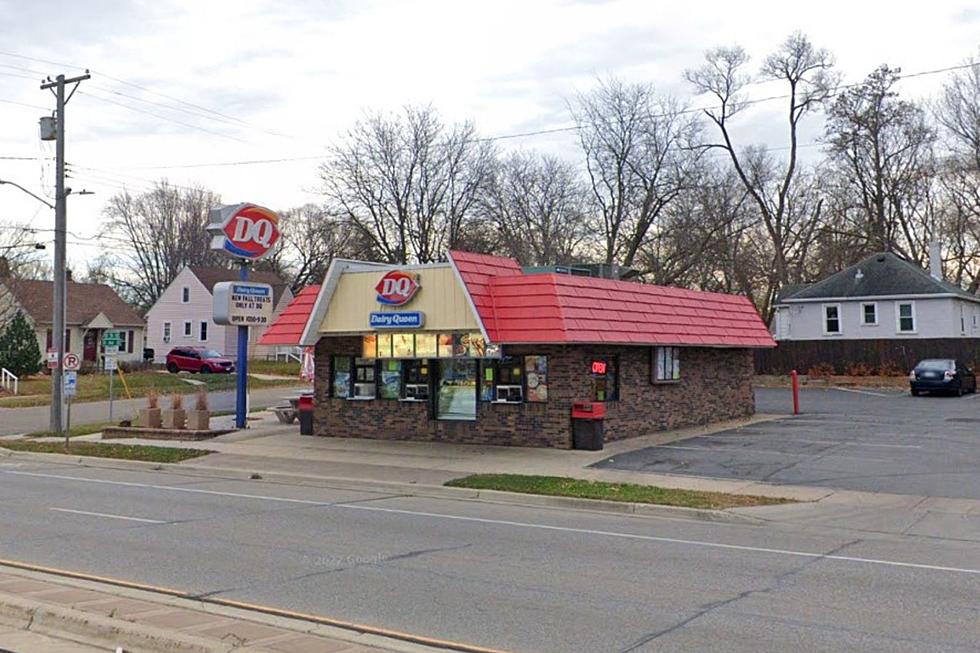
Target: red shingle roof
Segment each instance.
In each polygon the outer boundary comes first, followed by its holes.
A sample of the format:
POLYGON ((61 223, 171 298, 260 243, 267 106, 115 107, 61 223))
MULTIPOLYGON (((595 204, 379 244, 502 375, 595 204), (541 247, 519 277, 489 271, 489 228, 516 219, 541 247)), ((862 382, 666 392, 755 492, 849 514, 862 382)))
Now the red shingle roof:
POLYGON ((742 347, 774 347, 775 342, 750 301, 743 296, 704 292, 623 281, 557 274, 523 274, 518 264, 511 259, 461 252, 449 252, 458 269, 491 342, 502 344, 531 343, 597 343, 742 347))
POLYGON ((265 331, 258 341, 258 345, 299 345, 303 331, 312 311, 320 289, 320 285, 311 285, 302 289, 288 305, 279 316, 265 331))

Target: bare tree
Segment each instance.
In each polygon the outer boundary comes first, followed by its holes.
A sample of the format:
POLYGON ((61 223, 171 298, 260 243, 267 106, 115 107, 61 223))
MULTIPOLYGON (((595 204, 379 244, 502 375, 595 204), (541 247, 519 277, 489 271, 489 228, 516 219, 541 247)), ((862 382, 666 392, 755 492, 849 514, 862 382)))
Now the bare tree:
POLYGON ((787 129, 788 149, 785 159, 778 161, 758 147, 739 151, 731 135, 731 120, 749 104, 743 93, 751 78, 746 70, 750 58, 741 47, 718 48, 707 51, 703 67, 685 72, 685 77, 699 93, 711 95, 719 105, 703 112, 718 131, 722 140, 708 145, 726 153, 737 175, 757 206, 760 219, 770 243, 771 273, 762 306, 769 307, 779 287, 791 281, 791 269, 800 266, 792 261, 819 214, 792 210, 794 184, 798 170, 799 127, 803 118, 815 111, 833 95, 838 79, 833 69, 834 61, 828 50, 816 48, 804 34, 794 33, 773 53, 764 60, 761 70, 761 78, 782 81, 787 89, 787 129))
POLYGON ((575 261, 588 234, 586 223, 586 192, 573 166, 557 157, 524 152, 516 152, 497 162, 481 196, 480 211, 492 228, 497 237, 496 248, 526 265, 570 264, 575 261))
POLYGON ((104 208, 103 235, 123 240, 123 244, 117 247, 114 240, 112 252, 115 266, 119 271, 112 274, 111 280, 116 289, 133 304, 145 310, 153 304, 183 267, 190 265, 228 265, 228 259, 210 249, 210 236, 206 230, 209 209, 220 203, 220 198, 207 189, 175 187, 162 180, 150 191, 137 195, 124 191, 112 197, 104 208))
POLYGON ((926 256, 929 241, 937 234, 931 193, 935 169, 933 151, 935 131, 928 123, 923 109, 914 103, 900 99, 893 89, 901 70, 881 66, 868 76, 864 83, 844 90, 829 110, 826 131, 829 155, 850 200, 842 214, 866 240, 868 250, 894 251, 911 260, 922 262, 926 256))
POLYGON ((11 293, 20 279, 41 279, 49 277, 50 270, 40 251, 36 250, 35 245, 43 241, 29 226, 14 222, 0 223, 0 332, 18 310, 11 293))
POLYGON ((307 285, 321 282, 332 259, 337 257, 356 258, 373 258, 370 245, 359 230, 348 223, 331 216, 324 207, 313 204, 307 205, 281 212, 282 243, 276 254, 282 258, 282 267, 289 276, 294 292, 307 285))
POLYGON ((371 246, 385 261, 401 263, 439 260, 445 249, 457 247, 465 238, 468 220, 492 161, 492 149, 488 143, 477 138, 474 125, 467 123, 445 126, 432 107, 408 107, 401 116, 369 115, 350 130, 341 144, 332 148, 329 159, 320 169, 328 211, 348 221, 370 241, 371 246))
POLYGON ((631 267, 651 231, 663 217, 667 206, 690 184, 695 174, 700 153, 696 146, 699 126, 674 98, 658 95, 649 84, 628 84, 614 78, 600 81, 596 89, 578 97, 570 109, 579 128, 580 142, 584 155, 598 223, 597 227, 602 236, 605 262, 631 267))

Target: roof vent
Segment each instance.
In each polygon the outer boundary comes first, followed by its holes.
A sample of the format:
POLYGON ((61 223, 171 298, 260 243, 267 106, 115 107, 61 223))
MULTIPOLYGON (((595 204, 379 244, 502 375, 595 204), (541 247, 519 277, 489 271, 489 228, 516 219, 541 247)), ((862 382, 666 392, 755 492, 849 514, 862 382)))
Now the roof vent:
POLYGON ((864 276, 863 271, 859 268, 858 268, 855 274, 855 281, 859 281, 864 278, 864 276))
POLYGON ((881 263, 885 262, 886 258, 885 255, 880 255, 876 257, 876 261, 881 263))

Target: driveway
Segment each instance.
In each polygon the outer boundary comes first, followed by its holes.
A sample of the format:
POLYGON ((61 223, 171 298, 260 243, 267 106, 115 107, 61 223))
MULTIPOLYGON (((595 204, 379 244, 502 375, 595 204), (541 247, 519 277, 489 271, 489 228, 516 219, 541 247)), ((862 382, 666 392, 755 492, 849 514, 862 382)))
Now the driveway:
MULTIPOLYGON (((911 397, 907 392, 828 389, 805 389, 801 391, 801 415, 642 449, 602 460, 592 467, 828 487, 865 491, 945 497, 980 499, 980 394, 963 397, 911 397)), ((757 410, 761 413, 785 413, 792 409, 789 390, 777 389, 756 390, 757 410)))

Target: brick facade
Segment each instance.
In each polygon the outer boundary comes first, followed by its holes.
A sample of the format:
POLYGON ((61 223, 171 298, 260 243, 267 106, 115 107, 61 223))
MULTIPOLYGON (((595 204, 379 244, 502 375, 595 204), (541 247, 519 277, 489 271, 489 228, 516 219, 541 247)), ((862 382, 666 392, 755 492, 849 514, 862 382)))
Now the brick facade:
POLYGON ((639 436, 662 430, 751 415, 755 409, 752 389, 753 359, 750 349, 686 348, 681 349, 681 381, 670 384, 651 384, 650 347, 575 345, 504 346, 505 355, 548 355, 549 400, 545 403, 497 404, 478 402, 476 422, 439 421, 432 418, 429 404, 389 400, 353 401, 330 397, 330 358, 335 355, 360 355, 360 337, 321 337, 315 349, 316 368, 314 434, 321 436, 571 448, 571 403, 592 398, 590 368, 593 358, 615 356, 619 359, 619 401, 607 402, 605 433, 607 441, 639 436))

